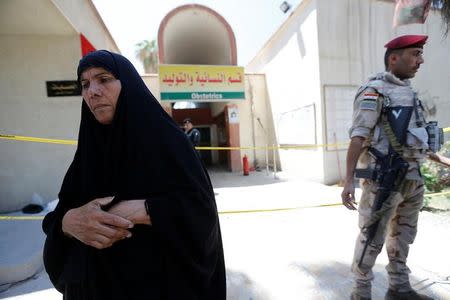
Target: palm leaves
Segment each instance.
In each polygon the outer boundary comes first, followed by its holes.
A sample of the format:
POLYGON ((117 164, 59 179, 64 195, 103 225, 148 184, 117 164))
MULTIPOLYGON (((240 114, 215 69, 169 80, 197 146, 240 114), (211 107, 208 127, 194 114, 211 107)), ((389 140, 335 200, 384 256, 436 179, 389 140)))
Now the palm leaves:
POLYGON ((450 0, 432 0, 432 7, 436 8, 436 9, 440 10, 442 20, 444 29, 444 36, 448 36, 447 35, 450 29, 450 0))
POLYGON ((136 53, 135 51, 136 56, 143 64, 144 69, 145 73, 157 73, 158 59, 158 51, 157 44, 155 39, 150 41, 148 40, 144 40, 136 44, 136 53))
POLYGON ((442 2, 441 14, 444 25, 445 35, 447 35, 450 29, 450 0, 444 0, 440 1, 442 2))

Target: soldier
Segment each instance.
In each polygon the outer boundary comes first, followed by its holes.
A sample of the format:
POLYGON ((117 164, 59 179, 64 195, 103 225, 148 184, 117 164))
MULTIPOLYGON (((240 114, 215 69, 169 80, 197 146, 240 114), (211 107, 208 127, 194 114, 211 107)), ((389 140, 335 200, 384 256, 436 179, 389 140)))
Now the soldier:
POLYGON ((193 127, 193 124, 191 119, 190 118, 186 118, 183 122, 183 126, 186 134, 194 147, 197 147, 199 144, 201 139, 201 135, 199 130, 193 127))
POLYGON ((347 165, 346 182, 341 196, 344 205, 351 210, 356 210, 354 179, 356 165, 363 168, 376 169, 377 160, 371 155, 369 150, 374 148, 384 155, 396 152, 407 164, 407 170, 404 178, 388 198, 383 214, 378 217, 378 225, 373 238, 364 250, 367 238, 367 227, 373 220, 374 202, 379 186, 373 174, 361 180, 362 196, 358 207, 360 232, 356 242, 352 270, 355 277, 355 285, 350 299, 371 299, 371 282, 373 278, 372 269, 385 241, 389 262, 386 268, 389 278, 389 288, 384 299, 432 299, 413 290, 408 279, 410 271, 406 265, 409 245, 413 243, 417 230, 418 214, 423 205, 424 182, 420 172, 420 161, 427 156, 433 160, 448 165, 448 159, 434 153, 438 149, 428 133, 438 128, 433 128, 425 121, 423 108, 411 87, 409 79, 414 77, 420 66, 424 61, 422 54, 428 36, 416 35, 406 35, 394 39, 386 44, 385 63, 386 71, 371 77, 367 83, 360 88, 355 98, 352 126, 349 131, 351 140, 347 155, 347 165))

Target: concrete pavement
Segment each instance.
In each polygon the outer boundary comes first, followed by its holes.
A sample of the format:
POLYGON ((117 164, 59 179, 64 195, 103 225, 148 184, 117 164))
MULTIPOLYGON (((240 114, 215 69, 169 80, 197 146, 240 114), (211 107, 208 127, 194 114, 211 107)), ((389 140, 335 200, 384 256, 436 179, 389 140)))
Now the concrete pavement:
MULTIPOLYGON (((0 220, 0 292, 9 288, 11 284, 33 276, 42 268, 42 253, 43 243, 45 236, 41 228, 41 220, 16 220, 0 220)), ((3 216, 20 217, 28 217, 31 215, 25 215, 21 213, 13 213, 9 214, 2 214, 3 216)), ((37 217, 42 214, 32 216, 37 217)))
MULTIPOLYGON (((220 215, 227 269, 228 287, 228 299, 238 300, 293 299, 348 299, 352 283, 350 269, 353 247, 357 232, 357 213, 349 211, 341 206, 314 207, 319 205, 338 203, 341 189, 295 179, 285 174, 279 174, 279 180, 260 172, 252 172, 249 176, 212 170, 211 176, 215 190, 219 211, 228 212, 220 215), (298 208, 293 210, 277 211, 265 211, 274 208, 298 208)), ((438 299, 450 299, 450 284, 437 283, 450 274, 450 240, 450 220, 448 216, 422 212, 418 236, 410 251, 409 264, 412 271, 411 281, 421 291, 438 299)), ((51 287, 45 272, 39 272, 35 277, 12 286, 0 295, 4 299, 61 299, 61 295, 51 287)), ((0 221, 0 249, 1 257, 17 248, 12 242, 2 239, 5 229, 9 227, 10 237, 14 234, 14 226, 32 232, 27 239, 39 253, 44 238, 36 233, 40 230, 40 221, 23 221, 6 226, 6 221, 0 221)), ((386 254, 382 251, 375 267, 375 279, 372 299, 383 299, 387 286, 387 279, 384 266, 387 262, 386 254)))

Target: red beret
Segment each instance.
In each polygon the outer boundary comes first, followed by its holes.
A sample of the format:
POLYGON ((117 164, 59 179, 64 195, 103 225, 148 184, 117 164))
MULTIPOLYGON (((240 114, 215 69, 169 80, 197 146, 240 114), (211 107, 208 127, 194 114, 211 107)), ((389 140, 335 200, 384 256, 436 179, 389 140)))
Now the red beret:
POLYGON ((397 49, 406 48, 419 47, 421 48, 425 44, 428 37, 427 35, 405 35, 398 37, 388 42, 385 46, 388 49, 397 49))

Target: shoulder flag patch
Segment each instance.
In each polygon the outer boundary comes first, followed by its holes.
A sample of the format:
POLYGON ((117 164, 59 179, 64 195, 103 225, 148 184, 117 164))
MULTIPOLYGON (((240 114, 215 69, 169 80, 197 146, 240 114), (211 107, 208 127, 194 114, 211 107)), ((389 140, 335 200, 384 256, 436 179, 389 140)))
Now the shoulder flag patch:
POLYGON ((363 97, 364 100, 369 100, 376 101, 378 99, 379 95, 380 94, 374 93, 365 93, 363 97))
POLYGON ((360 109, 363 110, 371 110, 375 111, 377 108, 377 102, 373 100, 366 100, 364 99, 360 104, 360 109))
POLYGON ((360 104, 359 108, 362 110, 371 110, 376 111, 377 107, 377 100, 380 94, 372 92, 368 92, 363 94, 363 98, 360 104))

